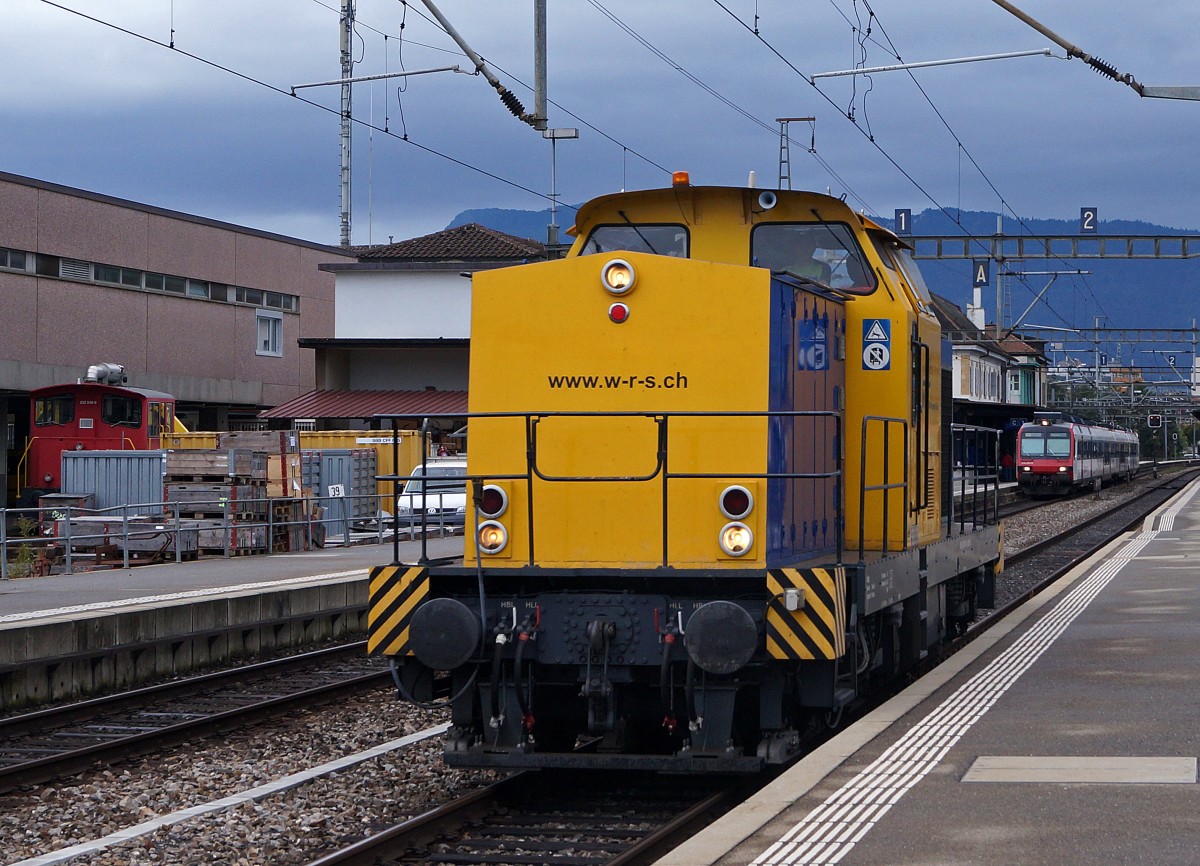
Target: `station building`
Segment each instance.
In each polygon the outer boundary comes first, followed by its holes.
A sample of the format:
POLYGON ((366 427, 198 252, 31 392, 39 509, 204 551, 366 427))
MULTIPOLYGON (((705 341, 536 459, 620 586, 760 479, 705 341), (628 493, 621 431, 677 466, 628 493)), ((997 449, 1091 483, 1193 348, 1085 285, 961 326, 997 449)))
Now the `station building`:
POLYGON ((261 413, 273 426, 319 429, 371 429, 375 414, 423 414, 440 417, 446 434, 460 424, 454 417, 466 414, 471 318, 471 275, 477 271, 543 260, 549 255, 543 244, 472 223, 386 245, 352 248, 358 259, 321 264, 321 270, 336 278, 335 313, 331 328, 324 334, 301 338, 300 345, 316 353, 316 381, 314 390, 261 413))
POLYGON ((349 251, 12 174, 0 172, 0 416, 5 419, 5 460, 0 465, 0 506, 9 503, 14 471, 29 432, 29 390, 79 380, 93 364, 108 362, 124 365, 130 385, 175 395, 180 419, 192 429, 230 430, 245 422, 257 423, 257 414, 316 387, 315 351, 301 341, 333 332, 335 275, 320 266, 356 260, 349 251))

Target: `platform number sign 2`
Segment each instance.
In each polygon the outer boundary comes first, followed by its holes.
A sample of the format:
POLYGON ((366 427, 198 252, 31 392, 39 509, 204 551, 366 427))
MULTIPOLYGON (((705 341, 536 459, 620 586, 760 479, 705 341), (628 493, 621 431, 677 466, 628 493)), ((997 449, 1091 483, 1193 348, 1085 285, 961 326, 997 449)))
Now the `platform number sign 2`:
POLYGON ((1080 234, 1097 233, 1098 227, 1098 212, 1096 207, 1085 207, 1080 210, 1080 234))

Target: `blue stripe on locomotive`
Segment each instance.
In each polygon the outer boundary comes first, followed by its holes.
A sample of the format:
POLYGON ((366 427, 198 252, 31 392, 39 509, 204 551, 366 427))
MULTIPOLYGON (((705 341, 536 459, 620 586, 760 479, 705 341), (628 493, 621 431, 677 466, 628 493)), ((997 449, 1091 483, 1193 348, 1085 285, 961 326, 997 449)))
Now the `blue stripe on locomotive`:
MULTIPOLYGON (((802 411, 841 411, 844 391, 844 361, 838 348, 845 345, 845 309, 841 299, 800 286, 788 277, 777 276, 772 279, 771 306, 769 409, 773 412, 802 411)), ((839 515, 839 479, 770 478, 767 482, 766 556, 769 568, 835 552, 839 515)), ((768 472, 772 474, 805 474, 832 473, 838 468, 839 428, 834 417, 826 416, 772 417, 769 422, 768 472)))

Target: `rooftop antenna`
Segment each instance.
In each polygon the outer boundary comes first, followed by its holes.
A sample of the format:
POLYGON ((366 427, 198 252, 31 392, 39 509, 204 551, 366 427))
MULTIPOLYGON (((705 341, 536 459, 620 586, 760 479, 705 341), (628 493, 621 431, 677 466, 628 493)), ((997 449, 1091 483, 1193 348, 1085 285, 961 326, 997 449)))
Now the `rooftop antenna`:
POLYGON ((776 122, 780 124, 779 182, 778 189, 784 189, 791 190, 790 157, 789 122, 809 122, 812 126, 812 143, 810 147, 810 152, 815 151, 815 117, 809 117, 786 117, 776 118, 776 122))

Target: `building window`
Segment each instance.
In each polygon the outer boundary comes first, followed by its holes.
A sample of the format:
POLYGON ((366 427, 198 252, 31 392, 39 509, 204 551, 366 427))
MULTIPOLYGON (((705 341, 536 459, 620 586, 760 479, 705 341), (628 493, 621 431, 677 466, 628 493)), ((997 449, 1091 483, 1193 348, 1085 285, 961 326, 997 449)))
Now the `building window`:
POLYGON ((142 272, 135 270, 113 266, 98 264, 93 264, 93 281, 141 288, 142 284, 142 272))
POLYGON ((63 279, 181 295, 193 298, 271 308, 295 313, 299 311, 299 297, 291 294, 249 288, 104 264, 33 253, 0 247, 0 269, 10 269, 26 272, 31 270, 38 275, 63 279))
POLYGON ((0 267, 13 269, 23 271, 26 269, 26 255, 22 251, 0 248, 0 267))
POLYGON ((282 357, 282 315, 266 311, 259 311, 256 315, 257 326, 256 331, 257 336, 256 355, 282 357))

